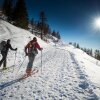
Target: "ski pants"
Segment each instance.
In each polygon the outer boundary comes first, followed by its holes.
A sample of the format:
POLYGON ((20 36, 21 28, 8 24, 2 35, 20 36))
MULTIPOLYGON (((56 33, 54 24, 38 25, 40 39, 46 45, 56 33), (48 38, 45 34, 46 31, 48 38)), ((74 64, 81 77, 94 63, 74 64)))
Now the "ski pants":
POLYGON ((35 55, 33 53, 32 55, 28 55, 29 61, 27 67, 27 69, 32 69, 33 64, 35 57, 35 55))
POLYGON ((0 67, 2 64, 3 62, 3 66, 5 69, 6 65, 6 61, 7 53, 0 53, 2 54, 2 58, 0 62, 0 67))

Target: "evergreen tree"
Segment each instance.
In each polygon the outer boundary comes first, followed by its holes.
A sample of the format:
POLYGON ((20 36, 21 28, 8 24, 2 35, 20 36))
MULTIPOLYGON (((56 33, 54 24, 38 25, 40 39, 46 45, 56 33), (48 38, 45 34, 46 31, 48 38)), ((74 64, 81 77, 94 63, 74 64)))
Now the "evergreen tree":
POLYGON ((46 17, 44 11, 40 12, 40 19, 41 31, 41 39, 43 39, 43 36, 44 26, 46 23, 47 18, 46 17))
POLYGON ((99 49, 98 58, 96 59, 100 60, 100 51, 99 49))
POLYGON ((56 37, 56 33, 55 30, 53 30, 52 35, 52 36, 56 37))
POLYGON ((73 45, 76 49, 76 45, 77 46, 75 42, 73 45))
POLYGON ((95 50, 94 55, 95 53, 95 57, 97 60, 98 51, 99 50, 95 50))
POLYGON ((34 19, 32 17, 31 22, 32 33, 33 35, 33 30, 35 27, 34 19))
POLYGON ((93 56, 93 52, 91 48, 90 52, 90 56, 93 56))
POLYGON ((8 5, 8 0, 4 0, 3 7, 2 5, 3 12, 6 16, 8 5))
POLYGON ((17 0, 17 1, 14 11, 14 16, 13 14, 14 17, 15 25, 22 28, 27 29, 28 27, 28 15, 26 7, 25 2, 24 0, 17 0))
POLYGON ((7 20, 10 21, 12 20, 12 16, 13 8, 13 3, 12 5, 13 0, 4 0, 3 7, 2 6, 3 12, 7 17, 7 20))
POLYGON ((42 23, 38 22, 36 27, 37 27, 38 30, 41 30, 41 24, 42 23))
POLYGON ((87 48, 86 47, 86 52, 89 56, 89 52, 87 48))
POLYGON ((61 39, 61 37, 58 31, 57 34, 57 38, 60 39, 61 39))
POLYGON ((52 32, 50 26, 49 29, 48 34, 51 35, 52 35, 52 32))
POLYGON ((77 44, 76 48, 80 48, 79 44, 77 44))
POLYGON ((72 45, 72 42, 69 42, 70 45, 72 45))
POLYGON ((49 34, 50 30, 50 28, 48 24, 45 24, 44 27, 44 31, 43 29, 44 35, 44 36, 48 34, 49 34))
POLYGON ((81 46, 81 50, 84 51, 84 50, 81 46))
POLYGON ((85 48, 82 50, 85 52, 88 50, 85 48))
POLYGON ((95 58, 99 60, 100 60, 100 50, 95 50, 95 58))

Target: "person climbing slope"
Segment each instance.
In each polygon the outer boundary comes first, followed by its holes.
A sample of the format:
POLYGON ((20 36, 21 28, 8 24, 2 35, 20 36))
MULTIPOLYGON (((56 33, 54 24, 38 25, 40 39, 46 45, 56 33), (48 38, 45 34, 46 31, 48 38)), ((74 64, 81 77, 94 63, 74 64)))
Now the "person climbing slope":
POLYGON ((28 56, 28 59, 29 59, 28 65, 27 65, 27 68, 26 68, 26 74, 27 74, 27 76, 30 76, 32 74, 32 66, 33 66, 33 62, 34 62, 34 60, 37 54, 38 54, 38 50, 43 50, 43 48, 40 47, 40 45, 38 44, 38 42, 37 42, 37 38, 35 37, 33 38, 33 40, 30 41, 25 47, 25 54, 26 54, 26 56, 28 56), (39 49, 37 50, 37 49, 39 49))
POLYGON ((2 58, 0 62, 0 68, 3 63, 3 70, 8 69, 6 68, 7 62, 7 56, 9 49, 16 51, 17 49, 18 48, 13 49, 10 43, 10 39, 8 39, 6 44, 6 41, 4 41, 1 43, 5 45, 4 46, 1 51, 2 58))

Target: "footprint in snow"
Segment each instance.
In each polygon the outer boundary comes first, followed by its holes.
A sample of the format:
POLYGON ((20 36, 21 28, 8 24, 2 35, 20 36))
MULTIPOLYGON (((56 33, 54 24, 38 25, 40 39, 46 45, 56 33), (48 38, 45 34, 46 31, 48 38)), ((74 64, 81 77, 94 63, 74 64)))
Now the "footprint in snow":
POLYGON ((83 89, 87 89, 89 86, 89 84, 85 81, 81 83, 80 82, 79 87, 83 89))
POLYGON ((85 62, 81 61, 79 62, 83 63, 85 62))
POLYGON ((86 76, 82 75, 78 78, 83 79, 85 79, 85 77, 86 76))

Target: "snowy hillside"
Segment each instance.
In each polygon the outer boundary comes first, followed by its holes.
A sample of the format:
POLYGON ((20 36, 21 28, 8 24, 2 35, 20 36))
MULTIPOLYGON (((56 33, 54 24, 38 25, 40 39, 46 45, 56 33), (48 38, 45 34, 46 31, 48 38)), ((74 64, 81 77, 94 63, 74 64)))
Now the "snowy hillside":
POLYGON ((12 65, 14 65, 15 55, 15 51, 9 51, 9 53, 7 59, 7 67, 11 67, 7 70, 3 71, 1 71, 2 67, 0 69, 0 100, 100 100, 100 62, 93 58, 89 56, 84 52, 78 49, 77 49, 70 45, 50 45, 54 43, 50 43, 48 44, 44 42, 39 38, 38 37, 38 42, 43 49, 43 51, 38 54, 34 62, 33 69, 37 69, 40 71, 30 77, 29 77, 24 80, 19 80, 19 79, 25 72, 28 61, 28 60, 27 56, 23 64, 22 63, 24 59, 25 56, 24 51, 24 47, 27 43, 31 39, 35 36, 33 35, 32 35, 27 31, 16 27, 6 22, 2 21, 0 21, 0 41, 6 39, 10 38, 11 39, 11 43, 13 47, 17 47, 18 49, 16 57, 15 66, 12 65), (42 66, 41 63, 41 58, 42 60, 42 66), (20 67, 21 63, 23 65, 20 67))

